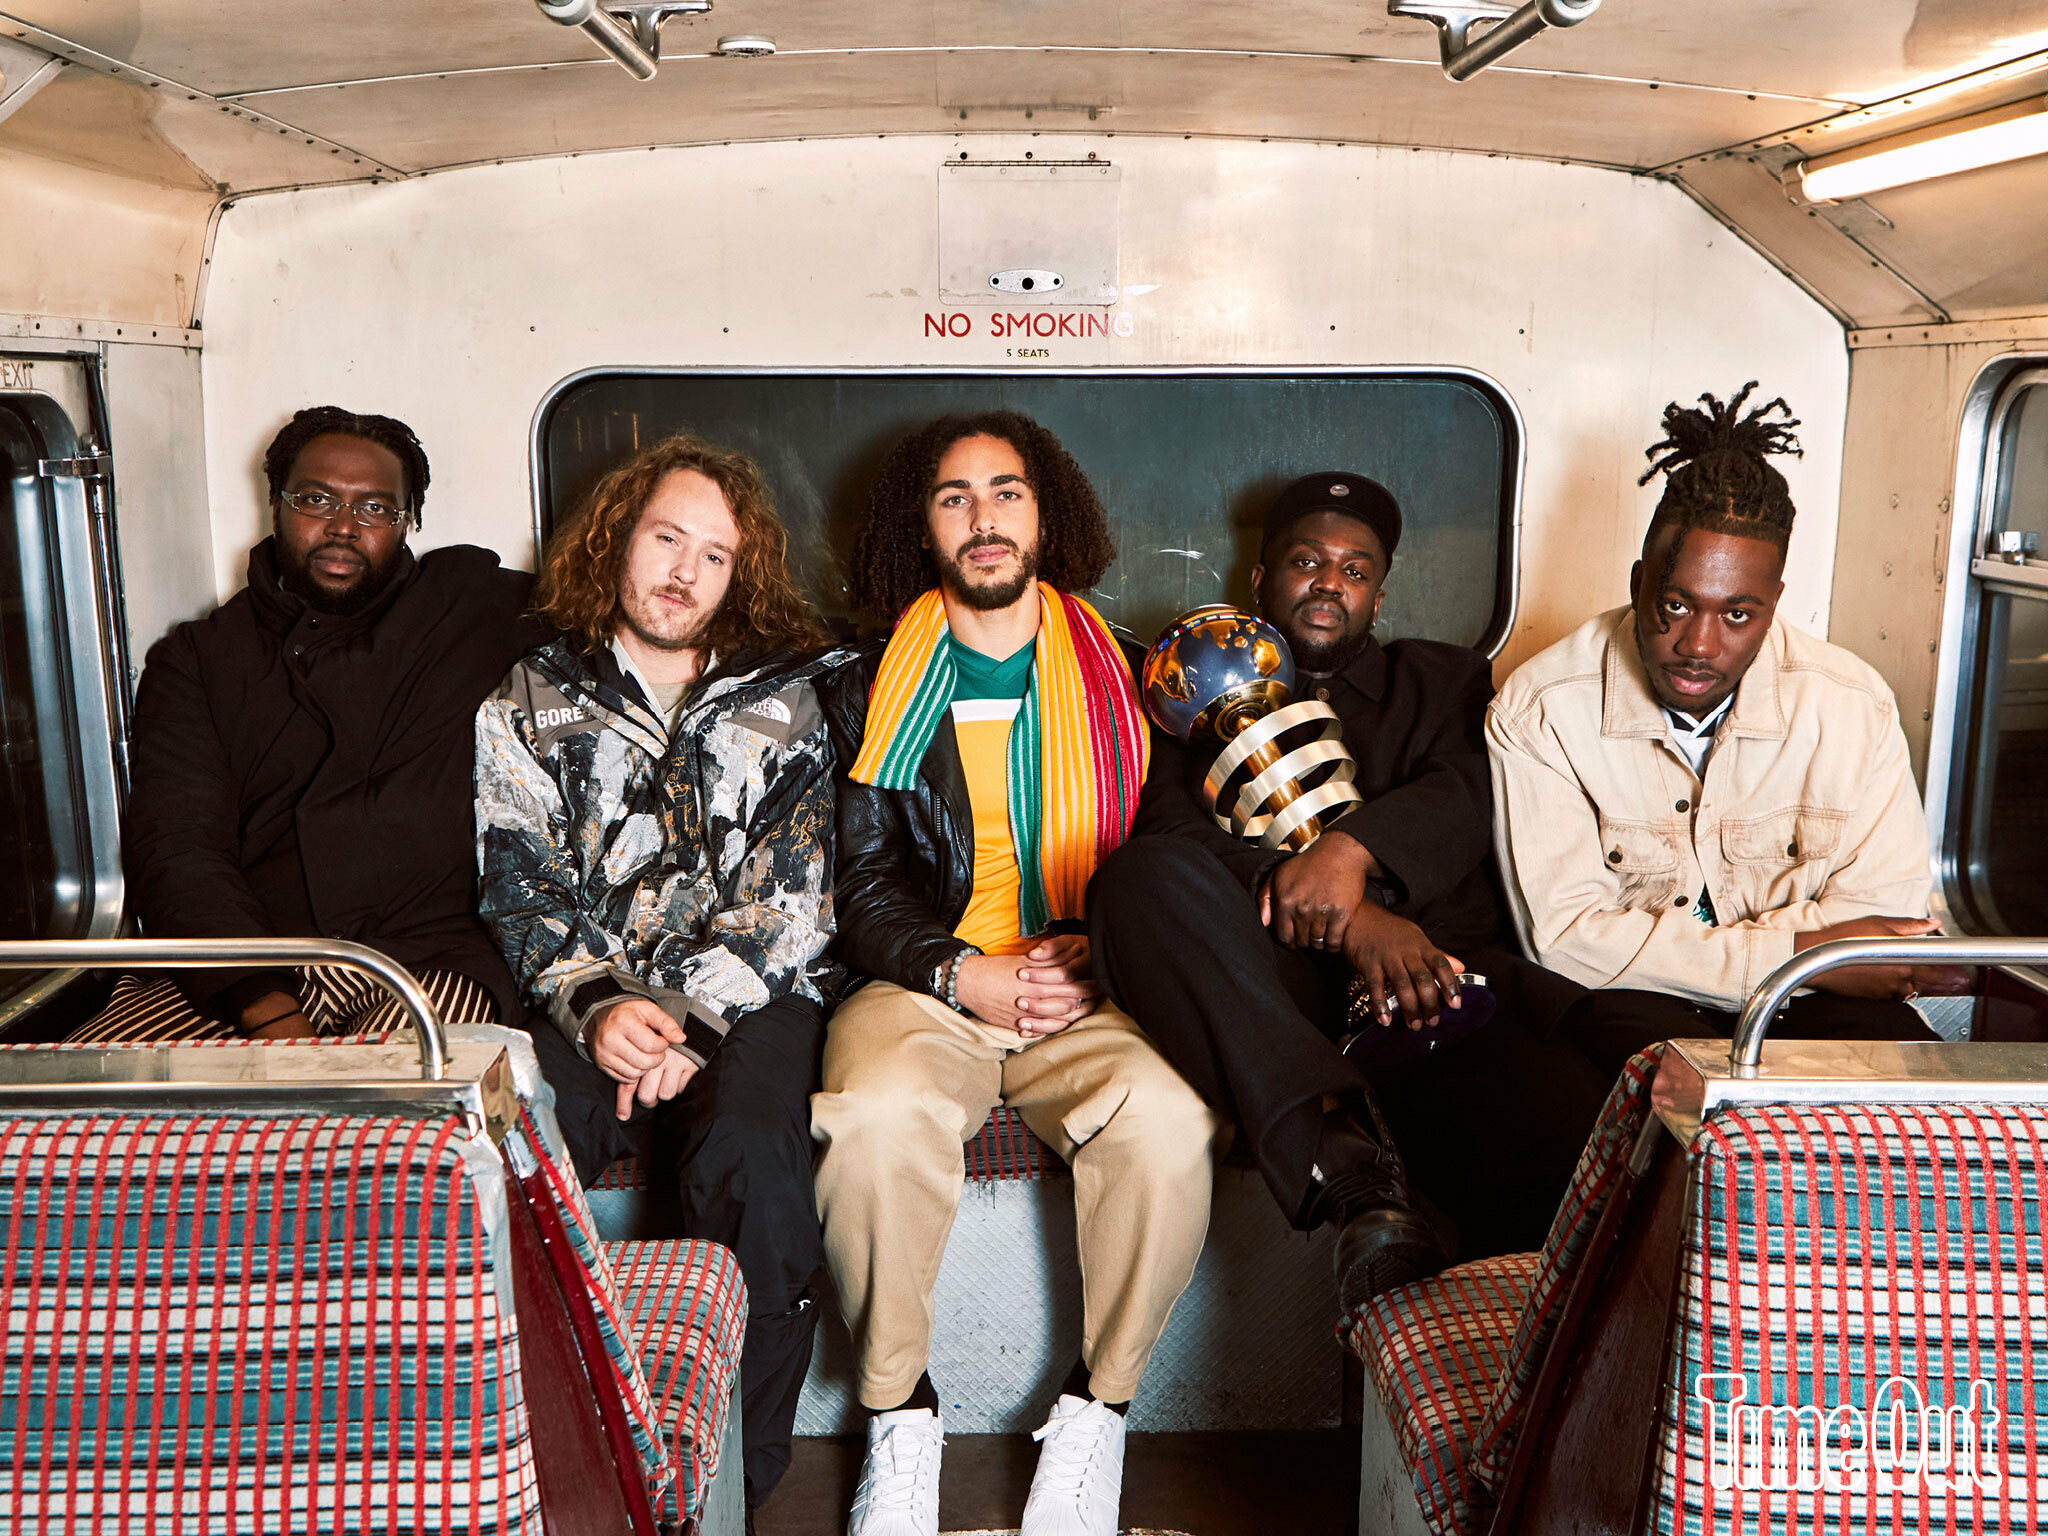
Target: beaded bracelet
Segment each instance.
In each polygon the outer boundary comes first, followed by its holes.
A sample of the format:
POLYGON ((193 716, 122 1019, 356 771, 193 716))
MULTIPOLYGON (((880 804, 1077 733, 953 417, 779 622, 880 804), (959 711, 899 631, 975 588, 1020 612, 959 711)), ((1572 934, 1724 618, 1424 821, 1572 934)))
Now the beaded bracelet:
POLYGON ((957 1012, 962 1011, 957 996, 957 988, 959 972, 964 960, 971 955, 979 955, 983 953, 977 948, 970 946, 954 956, 947 965, 943 1000, 947 1006, 957 1012))

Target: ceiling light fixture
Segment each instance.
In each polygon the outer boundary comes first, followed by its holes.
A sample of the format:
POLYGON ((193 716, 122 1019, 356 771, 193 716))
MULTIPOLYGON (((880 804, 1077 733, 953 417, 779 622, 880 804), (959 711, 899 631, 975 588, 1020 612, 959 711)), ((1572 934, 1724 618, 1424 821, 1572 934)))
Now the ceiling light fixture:
POLYGON ((1811 202, 1841 202, 1883 190, 2048 153, 2048 98, 2039 98, 1893 136, 1803 162, 1798 168, 1799 192, 1811 202))

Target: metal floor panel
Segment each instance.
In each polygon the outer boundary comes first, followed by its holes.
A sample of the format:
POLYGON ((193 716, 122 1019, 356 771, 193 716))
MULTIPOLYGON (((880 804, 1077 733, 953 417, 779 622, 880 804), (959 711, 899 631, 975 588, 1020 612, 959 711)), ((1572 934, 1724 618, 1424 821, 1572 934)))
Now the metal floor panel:
MULTIPOLYGON (((1295 1430, 1332 1427, 1341 1419, 1341 1349, 1336 1339, 1329 1233, 1306 1238, 1288 1228, 1256 1173, 1227 1167, 1218 1176, 1209 1237, 1193 1280, 1174 1311, 1128 1418, 1132 1431, 1295 1430)), ((1079 1353, 1082 1317, 1071 1179, 975 1181, 967 1185, 939 1278, 931 1369, 949 1433, 1026 1433, 1041 1424, 1079 1353)), ((852 1346, 830 1296, 795 1427, 799 1436, 855 1432, 862 1427, 854 1394, 852 1346)))

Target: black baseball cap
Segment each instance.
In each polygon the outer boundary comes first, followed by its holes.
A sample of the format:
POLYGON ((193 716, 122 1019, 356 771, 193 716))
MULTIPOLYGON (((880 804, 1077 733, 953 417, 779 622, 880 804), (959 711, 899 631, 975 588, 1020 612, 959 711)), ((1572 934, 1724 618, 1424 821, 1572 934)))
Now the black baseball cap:
POLYGON ((1401 535, 1402 517, 1397 501, 1384 486, 1366 477, 1341 471, 1326 471, 1303 476, 1285 487, 1274 500, 1265 517, 1262 550, 1303 516, 1329 509, 1357 519, 1375 531, 1390 562, 1401 535))

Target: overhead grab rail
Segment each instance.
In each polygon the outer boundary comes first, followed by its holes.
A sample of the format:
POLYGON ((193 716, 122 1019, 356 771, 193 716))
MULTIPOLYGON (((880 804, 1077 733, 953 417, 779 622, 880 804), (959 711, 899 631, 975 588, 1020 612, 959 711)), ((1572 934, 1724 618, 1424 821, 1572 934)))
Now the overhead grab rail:
POLYGON ((1730 1058, 1731 1068, 1739 1075, 1754 1075, 1771 1022, 1793 992, 1823 972, 1840 967, 1875 964, 1919 963, 1959 966, 2014 964, 2048 965, 2048 938, 1970 938, 1932 936, 1833 940, 1811 946, 1771 972, 1752 995, 1738 1023, 1730 1058))
POLYGON ((223 965, 325 965, 365 974, 388 988, 410 1020, 417 1036, 422 1081, 440 1082, 448 1076, 448 1040, 428 998, 410 971, 377 950, 357 943, 299 938, 185 940, 121 939, 46 941, 0 941, 0 969, 75 968, 208 968, 223 965))
POLYGON ((557 24, 580 28, 607 54, 641 82, 653 79, 660 59, 660 27, 672 15, 710 12, 712 0, 665 0, 661 3, 602 4, 599 0, 535 0, 540 11, 557 24))
POLYGON ((1427 19, 1438 27, 1444 73, 1453 81, 1466 81, 1545 31, 1576 26, 1599 10, 1601 0, 1532 0, 1518 8, 1481 0, 1389 0, 1389 15, 1427 19), (1492 24, 1475 39, 1471 30, 1481 22, 1492 24))

